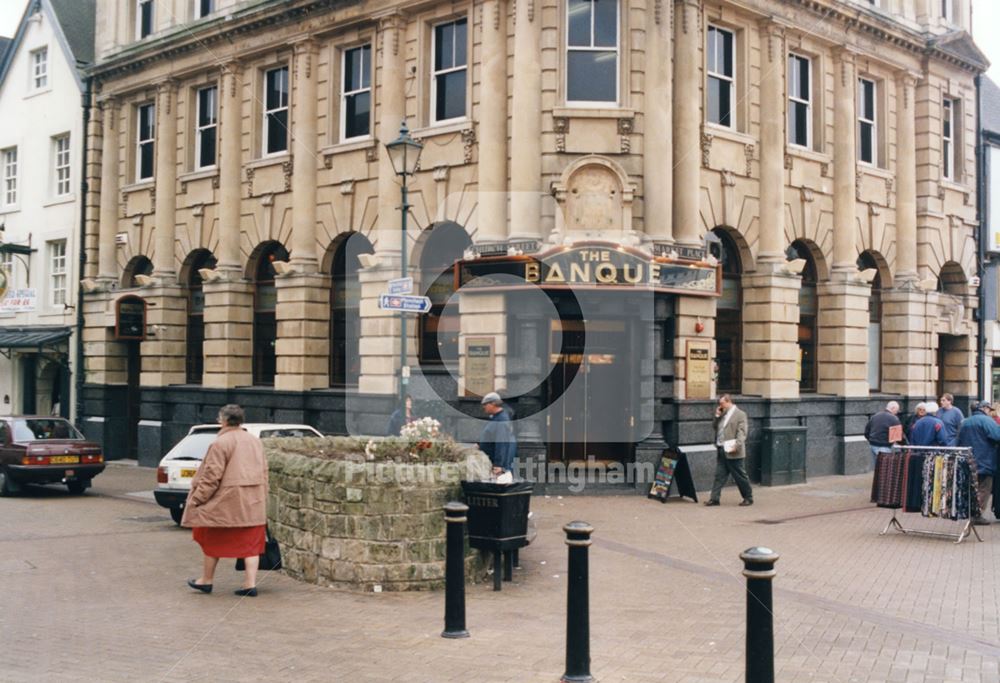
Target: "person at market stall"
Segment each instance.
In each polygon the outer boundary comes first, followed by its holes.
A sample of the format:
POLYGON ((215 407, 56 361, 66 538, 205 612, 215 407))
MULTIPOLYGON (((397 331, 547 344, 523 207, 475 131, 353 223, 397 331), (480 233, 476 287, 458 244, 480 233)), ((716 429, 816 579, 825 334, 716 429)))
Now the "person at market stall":
POLYGON ((943 393, 939 399, 940 408, 936 416, 944 423, 945 436, 948 446, 953 446, 956 444, 958 431, 964 418, 963 412, 958 408, 954 406, 954 396, 950 393, 943 393))
POLYGON ((481 403, 484 412, 490 417, 483 429, 478 444, 479 448, 489 457, 493 465, 492 472, 494 476, 501 483, 510 483, 513 479, 512 472, 516 455, 516 440, 510 415, 505 408, 502 400, 497 392, 489 392, 482 398, 481 403))
POLYGON ((957 442, 958 446, 971 448, 977 467, 979 514, 972 521, 978 525, 990 524, 981 514, 986 508, 992 494, 993 481, 997 466, 997 449, 1000 444, 1000 426, 988 415, 992 408, 991 404, 986 400, 974 405, 970 416, 963 421, 959 430, 957 442))
POLYGON ((387 436, 400 436, 403 426, 413 421, 412 406, 412 398, 407 394, 403 405, 399 406, 391 415, 387 432, 387 436))
POLYGON ((864 436, 869 443, 872 454, 872 469, 874 470, 878 454, 891 452, 893 445, 902 441, 902 426, 898 416, 900 409, 899 402, 891 401, 886 404, 884 409, 871 416, 865 428, 864 436), (897 434, 891 434, 895 426, 897 434))
POLYGON ((947 441, 944 423, 936 415, 939 408, 935 402, 927 402, 923 404, 924 415, 914 422, 909 432, 909 444, 915 446, 948 446, 953 445, 947 441))

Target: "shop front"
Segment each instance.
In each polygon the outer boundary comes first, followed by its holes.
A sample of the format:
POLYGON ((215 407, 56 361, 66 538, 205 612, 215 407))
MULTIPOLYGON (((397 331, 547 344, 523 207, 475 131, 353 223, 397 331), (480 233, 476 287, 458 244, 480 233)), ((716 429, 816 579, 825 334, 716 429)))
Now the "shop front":
POLYGON ((0 363, 7 366, 9 372, 3 372, 4 377, 1 411, 6 414, 70 416, 72 407, 71 394, 71 377, 69 359, 69 342, 72 332, 71 328, 58 326, 28 326, 24 327, 0 327, 0 363))

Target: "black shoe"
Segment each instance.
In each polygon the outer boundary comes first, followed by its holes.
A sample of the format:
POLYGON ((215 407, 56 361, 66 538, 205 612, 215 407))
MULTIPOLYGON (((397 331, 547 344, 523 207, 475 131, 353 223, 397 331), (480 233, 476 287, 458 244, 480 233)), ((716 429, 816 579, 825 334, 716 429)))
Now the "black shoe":
POLYGON ((243 596, 256 597, 258 594, 257 587, 251 588, 243 588, 235 590, 234 594, 238 596, 243 596))
POLYGON ((752 506, 753 504, 753 500, 751 499, 745 499, 738 505, 741 506, 752 506))
POLYGON ((212 584, 197 584, 195 579, 189 579, 186 584, 193 589, 207 594, 211 593, 213 588, 212 584))
POLYGON ((720 505, 720 501, 716 500, 709 500, 704 503, 705 506, 718 506, 720 505))

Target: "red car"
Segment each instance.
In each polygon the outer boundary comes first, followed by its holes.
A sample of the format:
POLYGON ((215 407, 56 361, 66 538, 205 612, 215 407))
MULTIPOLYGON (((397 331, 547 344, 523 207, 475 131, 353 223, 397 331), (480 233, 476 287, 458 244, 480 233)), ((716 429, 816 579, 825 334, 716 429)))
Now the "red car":
POLYGON ((86 439, 72 424, 63 418, 42 416, 0 417, 0 496, 10 496, 19 492, 23 484, 65 483, 72 494, 81 494, 90 486, 92 478, 105 469, 104 459, 99 445, 86 439))

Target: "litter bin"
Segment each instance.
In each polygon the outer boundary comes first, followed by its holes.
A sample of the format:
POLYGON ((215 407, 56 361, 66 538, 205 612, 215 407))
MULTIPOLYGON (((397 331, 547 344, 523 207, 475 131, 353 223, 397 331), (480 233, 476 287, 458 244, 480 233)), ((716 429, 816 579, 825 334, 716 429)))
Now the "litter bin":
POLYGON ((501 591, 501 580, 511 580, 514 560, 517 550, 530 542, 528 535, 528 521, 530 498, 534 485, 528 481, 509 484, 463 481, 462 486, 468 508, 469 545, 474 548, 494 552, 494 590, 501 591), (503 571, 501 574, 501 554, 503 558, 503 571))
POLYGON ((796 484, 806 482, 806 426, 788 426, 765 428, 760 456, 760 483, 765 486, 796 484))

